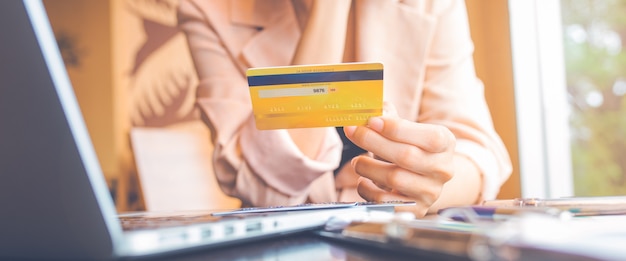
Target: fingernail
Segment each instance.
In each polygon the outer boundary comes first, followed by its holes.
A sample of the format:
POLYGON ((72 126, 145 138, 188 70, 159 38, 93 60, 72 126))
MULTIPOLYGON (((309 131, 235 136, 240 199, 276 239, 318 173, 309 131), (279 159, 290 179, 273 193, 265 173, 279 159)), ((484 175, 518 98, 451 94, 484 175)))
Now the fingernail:
POLYGON ((346 136, 352 136, 352 135, 354 132, 356 128, 356 126, 345 126, 343 127, 344 131, 344 134, 345 132, 346 136))
POLYGON ((374 130, 378 132, 381 132, 383 129, 384 125, 384 121, 379 117, 372 117, 368 119, 368 124, 367 124, 369 128, 374 130))
POLYGON ((351 159, 350 163, 353 168, 358 160, 357 157, 355 157, 351 159))

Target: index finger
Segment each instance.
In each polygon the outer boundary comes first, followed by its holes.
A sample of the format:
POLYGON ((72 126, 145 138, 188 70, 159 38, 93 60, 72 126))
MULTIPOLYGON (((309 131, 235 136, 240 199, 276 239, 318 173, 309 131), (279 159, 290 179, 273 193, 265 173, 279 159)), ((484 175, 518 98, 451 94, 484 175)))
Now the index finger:
POLYGON ((390 140, 402 143, 411 144, 417 146, 426 151, 434 153, 442 152, 452 147, 451 141, 455 141, 455 137, 446 127, 439 125, 418 123, 395 117, 381 116, 379 117, 373 117, 368 120, 367 127, 377 132, 381 135, 390 140))

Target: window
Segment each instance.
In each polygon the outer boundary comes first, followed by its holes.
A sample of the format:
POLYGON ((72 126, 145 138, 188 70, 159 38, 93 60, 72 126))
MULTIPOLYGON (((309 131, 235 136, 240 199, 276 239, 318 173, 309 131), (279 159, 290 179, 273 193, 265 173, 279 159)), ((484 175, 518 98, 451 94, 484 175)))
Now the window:
POLYGON ((626 19, 621 15, 626 8, 626 2, 621 1, 589 0, 509 0, 511 35, 518 130, 522 195, 528 197, 592 196, 626 194, 626 92, 626 56, 622 50, 622 38, 626 37, 626 19))
POLYGON ((610 195, 626 194, 626 51, 623 47, 626 39, 626 20, 624 14, 626 10, 626 1, 606 0, 561 0, 562 31, 564 48, 568 102, 570 113, 570 134, 573 169, 574 193, 581 196, 610 195))

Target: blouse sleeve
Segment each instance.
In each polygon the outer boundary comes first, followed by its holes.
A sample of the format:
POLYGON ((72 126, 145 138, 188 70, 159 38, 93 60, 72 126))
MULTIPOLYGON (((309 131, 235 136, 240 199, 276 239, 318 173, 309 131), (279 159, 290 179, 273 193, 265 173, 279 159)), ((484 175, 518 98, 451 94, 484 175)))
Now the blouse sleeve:
MULTIPOLYGON (((338 166, 341 152, 341 142, 334 128, 326 128, 326 134, 317 157, 312 159, 303 155, 292 140, 286 130, 258 130, 255 126, 247 84, 243 70, 237 64, 236 55, 230 53, 208 16, 207 6, 191 1, 181 1, 178 14, 180 28, 186 35, 197 73, 200 81, 196 92, 197 104, 201 110, 203 120, 211 130, 211 138, 214 145, 213 158, 214 171, 221 188, 227 194, 241 199, 244 205, 261 206, 284 204, 298 204, 306 201, 311 183, 319 177, 332 171, 338 166)), ((229 14, 226 9, 215 14, 229 14)))
POLYGON ((491 199, 496 197, 501 185, 507 180, 512 170, 510 159, 507 151, 502 141, 495 131, 489 111, 484 96, 484 87, 481 81, 476 76, 472 57, 474 49, 470 34, 466 10, 464 1, 437 1, 432 10, 437 16, 437 26, 428 57, 426 61, 426 71, 423 98, 420 109, 419 122, 438 124, 448 127, 455 135, 457 139, 456 152, 465 156, 472 160, 481 171, 483 180, 482 199, 491 199))

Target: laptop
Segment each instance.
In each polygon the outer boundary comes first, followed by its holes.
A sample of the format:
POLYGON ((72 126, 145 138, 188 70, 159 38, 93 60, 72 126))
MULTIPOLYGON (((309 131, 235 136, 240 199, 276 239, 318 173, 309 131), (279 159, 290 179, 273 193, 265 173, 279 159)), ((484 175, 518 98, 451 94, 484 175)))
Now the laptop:
POLYGON ((213 215, 208 211, 192 211, 184 213, 145 213, 117 214, 81 114, 41 0, 2 0, 0 4, 0 99, 0 207, 1 211, 0 234, 0 259, 44 258, 49 259, 99 259, 104 260, 165 254, 194 249, 220 246, 314 229, 321 227, 332 217, 357 213, 367 208, 346 204, 324 209, 241 213, 213 215), (163 222, 170 225, 162 227, 163 222))

